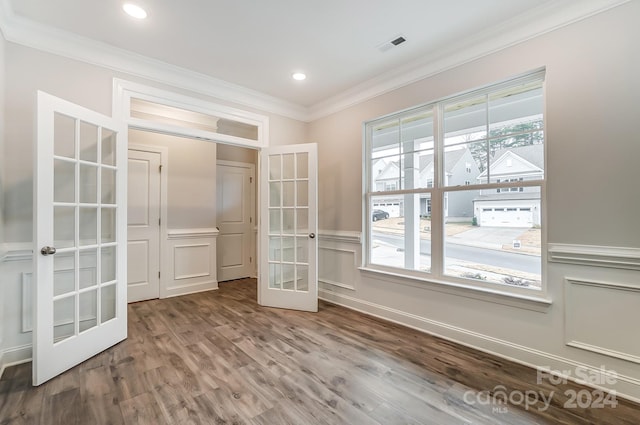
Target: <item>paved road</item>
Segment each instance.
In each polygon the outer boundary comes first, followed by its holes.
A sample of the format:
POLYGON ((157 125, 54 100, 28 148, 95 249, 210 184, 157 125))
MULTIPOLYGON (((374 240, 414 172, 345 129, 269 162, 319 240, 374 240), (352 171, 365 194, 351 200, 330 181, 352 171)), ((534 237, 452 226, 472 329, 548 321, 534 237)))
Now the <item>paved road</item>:
MULTIPOLYGON (((446 247, 446 254, 447 258, 475 262, 481 259, 483 264, 537 274, 541 273, 541 258, 536 256, 505 252, 495 250, 455 244, 448 244, 446 247)), ((373 239, 383 242, 401 249, 405 246, 402 236, 373 232, 373 239)), ((422 255, 430 255, 431 251, 431 247, 430 240, 421 240, 420 249, 422 255)))

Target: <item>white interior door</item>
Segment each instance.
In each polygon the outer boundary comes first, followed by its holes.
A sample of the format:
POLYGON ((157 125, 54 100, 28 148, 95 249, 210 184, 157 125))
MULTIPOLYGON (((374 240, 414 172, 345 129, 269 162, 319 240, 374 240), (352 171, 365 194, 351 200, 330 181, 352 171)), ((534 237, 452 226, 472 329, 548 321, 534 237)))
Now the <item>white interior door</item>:
POLYGON ((126 338, 127 329, 126 300, 126 138, 114 119, 38 91, 37 142, 35 160, 35 195, 34 200, 35 222, 35 269, 33 353, 33 384, 38 385, 126 338))
POLYGON ((248 277, 252 275, 253 259, 255 250, 253 244, 252 237, 253 229, 252 192, 254 170, 252 164, 235 164, 219 161, 217 165, 216 176, 217 217, 219 232, 217 239, 217 281, 225 281, 248 277))
POLYGON ((128 221, 127 243, 128 263, 127 272, 128 302, 133 302, 151 299, 159 298, 160 294, 160 176, 161 153, 129 149, 128 158, 128 198, 127 211, 128 221))
POLYGON ((294 309, 316 312, 318 308, 317 284, 317 144, 301 144, 268 148, 261 151, 260 160, 261 228, 259 292, 259 304, 266 306, 294 309))

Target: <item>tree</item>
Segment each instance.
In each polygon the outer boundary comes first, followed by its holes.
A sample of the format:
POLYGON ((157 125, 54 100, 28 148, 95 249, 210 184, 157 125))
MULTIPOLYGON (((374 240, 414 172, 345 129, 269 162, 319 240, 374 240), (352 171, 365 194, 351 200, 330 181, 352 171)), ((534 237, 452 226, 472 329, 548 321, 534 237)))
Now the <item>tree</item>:
POLYGON ((492 159, 497 151, 504 149, 544 143, 544 136, 542 130, 542 119, 539 120, 501 126, 490 130, 489 135, 489 140, 474 142, 469 134, 467 137, 468 147, 481 172, 485 171, 487 167, 487 151, 492 159))

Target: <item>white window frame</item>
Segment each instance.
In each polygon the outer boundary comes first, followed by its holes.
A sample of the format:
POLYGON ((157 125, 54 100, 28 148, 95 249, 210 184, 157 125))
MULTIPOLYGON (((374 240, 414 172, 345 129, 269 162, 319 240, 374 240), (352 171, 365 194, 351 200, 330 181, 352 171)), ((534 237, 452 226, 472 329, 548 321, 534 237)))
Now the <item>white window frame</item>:
MULTIPOLYGON (((452 96, 365 122, 363 126, 363 156, 364 160, 363 175, 363 250, 361 270, 378 274, 395 277, 397 281, 414 285, 414 282, 441 285, 458 290, 487 293, 540 303, 546 305, 552 304, 547 295, 546 262, 546 167, 539 180, 519 180, 515 182, 486 183, 455 186, 446 186, 446 181, 443 162, 444 154, 444 131, 443 127, 444 105, 459 98, 473 97, 527 82, 539 81, 545 93, 544 69, 539 69, 496 84, 490 85, 458 95, 452 96), (537 290, 452 276, 444 274, 444 214, 446 210, 447 193, 463 190, 494 190, 500 188, 504 191, 519 190, 524 187, 540 187, 540 219, 542 224, 541 241, 541 290, 537 290), (433 112, 435 153, 434 160, 435 166, 433 187, 429 186, 413 190, 407 189, 388 192, 376 192, 370 189, 372 182, 370 171, 372 160, 372 153, 369 146, 371 129, 375 123, 419 113, 431 108, 433 112), (425 272, 404 268, 392 267, 371 263, 371 249, 372 222, 367 219, 371 213, 371 200, 374 196, 389 195, 400 196, 413 193, 430 194, 431 207, 431 272, 425 272)), ((541 131, 546 132, 546 106, 543 106, 543 126, 541 131)), ((546 139, 544 145, 544 161, 546 165, 546 139)))

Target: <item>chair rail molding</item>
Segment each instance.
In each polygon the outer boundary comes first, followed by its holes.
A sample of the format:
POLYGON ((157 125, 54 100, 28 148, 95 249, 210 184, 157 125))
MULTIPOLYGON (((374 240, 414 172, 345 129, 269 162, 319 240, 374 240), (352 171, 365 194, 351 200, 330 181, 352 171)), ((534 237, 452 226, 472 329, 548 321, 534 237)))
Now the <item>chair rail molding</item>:
POLYGON ((597 267, 602 267, 633 270, 640 270, 640 248, 581 245, 550 243, 548 246, 548 261, 556 263, 573 264, 597 267))
POLYGON ((322 228, 319 232, 319 241, 326 241, 346 243, 359 244, 361 243, 361 232, 353 231, 322 230, 322 228))

